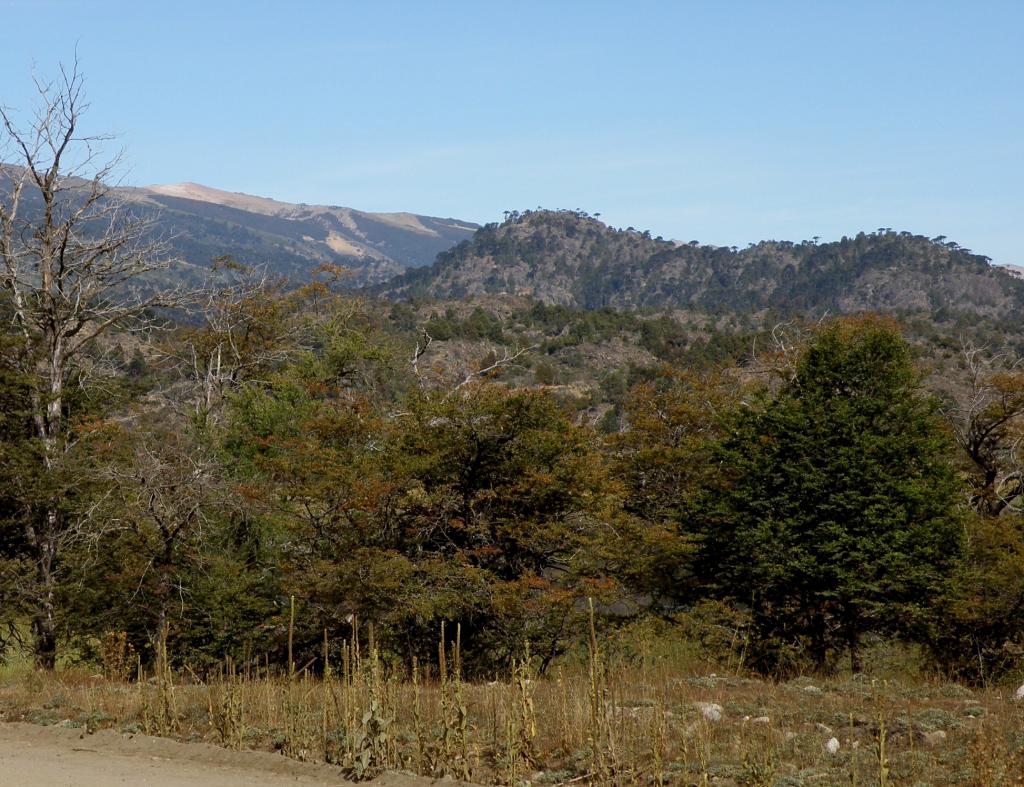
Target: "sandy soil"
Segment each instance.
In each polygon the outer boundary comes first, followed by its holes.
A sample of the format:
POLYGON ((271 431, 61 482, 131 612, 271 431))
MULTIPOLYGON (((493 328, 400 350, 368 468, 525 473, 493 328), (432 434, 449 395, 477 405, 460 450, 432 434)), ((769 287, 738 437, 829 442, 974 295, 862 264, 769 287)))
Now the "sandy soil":
MULTIPOLYGON (((373 213, 318 205, 305 205, 301 206, 272 199, 238 192, 231 192, 194 183, 188 182, 172 184, 158 184, 142 187, 138 190, 145 194, 175 197, 211 203, 260 214, 290 218, 297 212, 330 213, 337 217, 348 230, 361 234, 353 213, 402 229, 424 235, 437 236, 439 232, 424 225, 419 216, 406 212, 373 213)), ((340 253, 348 253, 337 248, 340 253)))
POLYGON ((335 232, 331 231, 327 236, 325 242, 327 246, 337 253, 345 255, 362 256, 365 254, 365 250, 356 245, 335 232))
MULTIPOLYGON (((348 784, 336 767, 299 763, 267 752, 234 752, 203 744, 188 744, 142 735, 130 736, 107 730, 88 735, 81 729, 10 723, 0 725, 0 787, 107 787, 113 785, 136 785, 154 787, 277 787, 300 785, 348 784)), ((389 787, 421 787, 432 782, 399 774, 388 774, 371 784, 389 787)))

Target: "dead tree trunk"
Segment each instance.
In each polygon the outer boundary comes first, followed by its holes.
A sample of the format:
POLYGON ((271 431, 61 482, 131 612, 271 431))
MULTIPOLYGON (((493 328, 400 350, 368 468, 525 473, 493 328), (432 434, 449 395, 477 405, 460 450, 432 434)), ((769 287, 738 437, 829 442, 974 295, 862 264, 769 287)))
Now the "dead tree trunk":
POLYGON ((34 576, 20 592, 19 603, 30 607, 36 663, 50 669, 56 661, 58 611, 56 607, 63 554, 79 541, 89 514, 72 510, 59 491, 69 487, 65 457, 80 441, 65 392, 74 373, 80 372, 87 351, 103 333, 116 326, 137 325, 153 307, 184 304, 185 292, 131 287, 148 272, 169 265, 161 247, 149 241, 149 225, 135 216, 110 183, 119 158, 98 164, 96 148, 107 137, 82 135, 78 126, 88 106, 84 99, 82 78, 76 63, 51 82, 36 81, 38 102, 32 113, 21 115, 0 106, 0 295, 19 347, 5 360, 30 386, 30 416, 47 499, 26 508, 24 530, 34 576))

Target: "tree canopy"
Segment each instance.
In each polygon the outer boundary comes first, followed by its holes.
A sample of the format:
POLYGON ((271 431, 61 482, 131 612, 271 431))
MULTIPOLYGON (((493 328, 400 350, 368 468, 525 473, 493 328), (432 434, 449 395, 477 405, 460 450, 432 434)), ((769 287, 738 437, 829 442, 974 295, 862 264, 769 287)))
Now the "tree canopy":
POLYGON ((794 377, 776 395, 738 412, 730 433, 715 456, 722 487, 710 495, 698 562, 700 573, 716 594, 750 606, 756 657, 768 668, 786 670, 788 660, 807 653, 819 669, 844 649, 858 670, 861 638, 869 632, 920 633, 925 610, 940 597, 960 550, 957 482, 949 463, 951 442, 939 418, 937 401, 923 390, 906 344, 893 322, 871 317, 834 322, 819 330, 798 360, 794 377))

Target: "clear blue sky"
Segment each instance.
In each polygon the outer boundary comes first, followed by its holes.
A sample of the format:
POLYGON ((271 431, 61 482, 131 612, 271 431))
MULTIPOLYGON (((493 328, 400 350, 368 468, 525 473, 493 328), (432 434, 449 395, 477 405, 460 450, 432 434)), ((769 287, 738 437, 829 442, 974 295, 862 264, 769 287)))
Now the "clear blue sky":
POLYGON ((31 69, 48 74, 77 47, 91 97, 90 128, 119 133, 131 165, 128 180, 135 184, 191 181, 280 199, 346 205, 367 210, 405 210, 484 222, 501 219, 502 210, 541 207, 585 208, 617 226, 630 225, 672 238, 735 246, 759 239, 833 238, 883 226, 948 237, 999 262, 1024 264, 1024 2, 921 1, 708 2, 442 2, 293 2, 0 0, 0 101, 17 108, 28 103, 31 69))

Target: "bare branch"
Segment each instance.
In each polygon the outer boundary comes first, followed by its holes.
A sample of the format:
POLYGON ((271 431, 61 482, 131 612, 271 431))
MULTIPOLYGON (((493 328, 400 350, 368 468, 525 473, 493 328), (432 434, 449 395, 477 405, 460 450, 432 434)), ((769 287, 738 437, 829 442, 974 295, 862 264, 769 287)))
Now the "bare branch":
POLYGON ((459 383, 449 390, 445 397, 449 397, 473 381, 487 376, 498 369, 512 365, 520 358, 529 352, 536 349, 540 345, 531 345, 521 349, 517 349, 510 353, 508 348, 504 348, 504 352, 503 356, 487 366, 469 374, 459 383))
POLYGON ((433 341, 433 338, 424 327, 421 334, 423 343, 417 342, 411 361, 414 373, 418 379, 421 377, 418 365, 419 361, 426 352, 433 341))
POLYGON ((948 402, 943 410, 956 440, 972 464, 970 503, 980 513, 996 516, 1006 510, 1019 508, 1024 494, 1024 458, 1020 450, 1024 435, 1024 360, 1004 353, 990 354, 986 348, 963 341, 961 355, 968 374, 968 383, 965 388, 951 392, 948 402))

